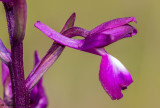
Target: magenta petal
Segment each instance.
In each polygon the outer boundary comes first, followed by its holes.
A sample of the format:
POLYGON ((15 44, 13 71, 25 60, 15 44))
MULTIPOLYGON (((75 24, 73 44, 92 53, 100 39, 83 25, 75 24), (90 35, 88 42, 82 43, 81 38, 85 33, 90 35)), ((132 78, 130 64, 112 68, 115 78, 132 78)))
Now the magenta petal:
MULTIPOLYGON (((130 37, 137 34, 137 29, 134 27, 130 25, 126 24, 127 25, 119 26, 119 27, 107 30, 106 30, 100 33, 108 35, 109 33, 112 37, 111 38, 111 41, 123 39, 122 38, 130 37)), ((113 43, 112 41, 111 43, 113 43)))
POLYGON ((135 17, 128 17, 124 18, 120 18, 109 21, 102 24, 98 26, 91 30, 91 34, 98 33, 103 31, 109 29, 115 28, 129 23, 133 21, 136 23, 137 22, 135 17))
POLYGON ((121 62, 112 56, 108 54, 107 54, 103 56, 102 57, 102 61, 101 61, 99 77, 101 83, 104 89, 113 100, 122 98, 123 97, 123 93, 122 95, 121 90, 123 90, 127 88, 127 86, 129 86, 133 81, 131 76, 129 72, 128 71, 121 62))
POLYGON ((129 25, 122 25, 124 26, 120 26, 115 28, 109 29, 100 33, 90 35, 90 36, 86 38, 84 44, 82 45, 82 49, 88 49, 95 48, 104 47, 117 41, 124 38, 129 37, 130 37, 136 34, 137 32, 136 28, 129 25))
POLYGON ((91 36, 86 38, 84 42, 84 44, 83 44, 81 49, 84 50, 96 48, 100 48, 104 47, 109 44, 110 44, 110 38, 111 36, 110 35, 100 34, 94 34, 91 36))
POLYGON ((37 28, 47 36, 52 39, 61 44, 72 48, 79 49, 82 45, 84 41, 85 40, 81 40, 73 39, 69 38, 55 31, 46 25, 42 23, 39 21, 38 20, 36 24, 35 22, 35 27, 37 28))

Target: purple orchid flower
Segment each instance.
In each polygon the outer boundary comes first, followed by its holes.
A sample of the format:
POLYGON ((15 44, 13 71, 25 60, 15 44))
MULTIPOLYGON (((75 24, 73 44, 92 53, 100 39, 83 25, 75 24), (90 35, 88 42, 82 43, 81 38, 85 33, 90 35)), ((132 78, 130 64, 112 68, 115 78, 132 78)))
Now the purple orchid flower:
POLYGON ((12 96, 13 98, 12 89, 11 80, 9 70, 7 65, 2 62, 1 65, 2 71, 1 69, 2 75, 2 82, 4 90, 4 94, 3 97, 4 95, 3 99, 4 101, 7 105, 11 105, 12 103, 12 96))
MULTIPOLYGON (((41 78, 31 91, 30 97, 31 95, 30 102, 31 100, 30 104, 31 108, 46 108, 48 104, 48 100, 46 95, 45 92, 44 88, 42 82, 43 84, 43 78, 41 78)), ((7 65, 2 62, 2 82, 4 90, 4 100, 3 98, 4 102, 8 105, 12 105, 13 104, 12 100, 13 96, 12 91, 12 86, 10 77, 9 70, 7 66, 7 65)), ((37 51, 35 51, 35 65, 38 64, 39 60, 40 61, 37 51)))
POLYGON ((2 62, 2 81, 4 92, 4 97, 3 101, 0 97, 0 103, 4 108, 8 108, 8 105, 14 108, 46 108, 48 104, 48 100, 42 83, 44 74, 52 65, 58 58, 61 54, 66 45, 67 46, 79 50, 102 56, 102 61, 101 61, 99 77, 103 87, 113 100, 122 98, 123 94, 122 95, 121 91, 127 88, 133 81, 131 76, 127 69, 123 65, 122 63, 112 56, 105 51, 104 47, 113 43, 121 39, 135 35, 137 32, 136 28, 128 24, 133 21, 136 22, 136 20, 134 17, 122 18, 117 19, 104 23, 89 31, 79 27, 74 27, 75 18, 76 16, 74 12, 67 21, 64 26, 60 33, 53 30, 41 22, 38 22, 34 25, 45 34, 52 39, 55 40, 50 48, 44 57, 40 60, 36 51, 35 54, 35 65, 33 69, 30 73, 26 80, 25 78, 23 64, 23 41, 25 36, 27 15, 27 5, 26 0, 1 0, 5 9, 8 27, 9 37, 10 39, 11 51, 8 50, 0 39, 0 59, 2 62), (75 36, 82 36, 84 39, 79 40, 71 38, 75 36))
MULTIPOLYGON (((43 76, 34 87, 31 92, 31 108, 46 108, 48 104, 48 100, 46 95, 45 92, 43 85, 43 76)), ((35 65, 37 65, 40 61, 40 59, 38 55, 37 51, 35 51, 35 65)))
POLYGON ((126 18, 121 18, 109 21, 102 24, 98 26, 90 31, 77 27, 73 27, 65 31, 66 32, 73 36, 81 36, 85 38, 81 40, 73 39, 66 37, 59 33, 53 30, 44 24, 39 21, 35 24, 35 28, 36 27, 46 35, 50 38, 63 45, 76 49, 83 51, 89 52, 95 54, 102 56, 102 59, 100 69, 99 78, 103 87, 113 100, 122 98, 124 96, 123 95, 120 90, 123 90, 127 88, 133 81, 131 76, 127 69, 125 68, 121 62, 106 52, 103 47, 104 47, 113 43, 121 39, 135 35, 137 32, 136 28, 128 24, 129 23, 133 21, 136 22, 136 21, 135 17, 128 17, 126 18))

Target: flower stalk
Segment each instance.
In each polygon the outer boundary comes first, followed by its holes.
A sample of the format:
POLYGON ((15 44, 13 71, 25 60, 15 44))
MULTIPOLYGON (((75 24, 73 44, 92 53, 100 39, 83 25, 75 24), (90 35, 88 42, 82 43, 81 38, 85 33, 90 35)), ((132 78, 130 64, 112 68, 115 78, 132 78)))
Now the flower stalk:
POLYGON ((26 23, 27 15, 27 7, 26 0, 15 0, 13 1, 8 1, 10 2, 3 1, 3 3, 5 8, 7 20, 8 26, 8 30, 10 39, 11 47, 11 58, 12 62, 10 62, 8 66, 10 71, 12 85, 13 99, 13 107, 15 107, 19 106, 20 108, 24 108, 29 106, 29 99, 25 97, 29 97, 29 95, 27 91, 26 90, 25 84, 25 80, 23 64, 23 41, 25 34, 26 23))
POLYGON ((20 107, 25 108, 25 97, 26 93, 25 82, 24 72, 23 65, 23 43, 21 42, 14 42, 16 41, 12 42, 11 47, 11 52, 12 52, 11 54, 12 62, 9 66, 10 73, 11 77, 12 84, 13 100, 13 105, 18 106, 22 106, 20 107))

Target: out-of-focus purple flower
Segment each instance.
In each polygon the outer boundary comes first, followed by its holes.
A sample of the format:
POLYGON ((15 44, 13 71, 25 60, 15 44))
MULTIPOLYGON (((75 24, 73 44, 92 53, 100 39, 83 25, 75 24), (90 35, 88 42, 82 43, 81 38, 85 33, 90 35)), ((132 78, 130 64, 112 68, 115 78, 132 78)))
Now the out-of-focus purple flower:
POLYGON ((0 57, 1 61, 5 63, 5 64, 9 64, 7 63, 11 62, 10 52, 9 52, 3 43, 1 39, 0 40, 0 57))
POLYGON ((31 103, 31 108, 47 108, 48 102, 47 96, 46 96, 44 88, 42 83, 43 81, 42 77, 37 84, 32 90, 31 95, 31 100, 29 101, 31 101, 30 105, 31 103))
POLYGON ((85 38, 85 39, 80 40, 68 38, 57 32, 53 30, 44 24, 38 21, 35 25, 37 28, 50 38, 63 45, 76 49, 88 52, 102 56, 102 59, 100 69, 99 78, 103 87, 113 100, 122 98, 123 94, 122 95, 121 90, 123 90, 127 88, 133 81, 130 74, 126 68, 124 67, 122 63, 112 56, 107 53, 103 47, 104 47, 113 43, 121 39, 135 35, 137 32, 136 28, 127 23, 134 22, 132 21, 137 22, 136 21, 135 17, 129 17, 125 18, 120 18, 112 20, 108 22, 106 22, 89 31, 89 33, 82 29, 81 33, 78 33, 81 31, 77 31, 77 33, 73 32, 75 30, 76 32, 77 29, 71 28, 65 31, 70 33, 70 35, 81 36, 85 38), (82 35, 77 35, 77 34, 81 34, 82 35))
POLYGON ((7 105, 11 105, 12 103, 12 96, 13 98, 12 92, 12 88, 10 76, 9 70, 7 65, 2 62, 1 65, 2 71, 1 69, 2 75, 2 82, 4 90, 4 95, 3 93, 4 97, 3 98, 5 102, 7 105))
MULTIPOLYGON (((46 95, 45 92, 43 85, 43 79, 42 77, 31 91, 31 95, 30 95, 31 97, 30 102, 31 100, 30 105, 31 103, 31 108, 46 108, 48 104, 48 100, 46 95)), ((1 70, 2 74, 2 82, 4 90, 4 99, 3 99, 6 104, 8 105, 12 105, 12 100, 13 96, 12 92, 12 88, 10 76, 9 70, 7 65, 2 62, 2 72, 1 70)), ((35 53, 35 65, 41 60, 39 59, 37 51, 35 53)))
MULTIPOLYGON (((48 104, 48 100, 46 95, 45 92, 43 85, 43 79, 42 77, 34 87, 31 92, 31 108, 46 108, 48 104)), ((40 59, 38 55, 37 51, 35 51, 35 65, 37 65, 39 63, 40 59)))

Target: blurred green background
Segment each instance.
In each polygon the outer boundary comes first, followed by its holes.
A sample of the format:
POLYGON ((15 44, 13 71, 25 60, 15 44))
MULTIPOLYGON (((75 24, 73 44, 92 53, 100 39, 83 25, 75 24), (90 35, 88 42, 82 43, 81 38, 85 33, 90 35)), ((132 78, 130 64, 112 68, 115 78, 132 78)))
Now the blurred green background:
MULTIPOLYGON (((130 72, 135 82, 130 85, 127 90, 123 91, 124 97, 120 100, 116 101, 112 101, 108 95, 106 94, 101 85, 98 78, 99 68, 101 57, 87 53, 78 51, 70 48, 65 48, 62 54, 55 64, 48 70, 44 76, 44 84, 49 100, 49 108, 152 108, 159 108, 160 104, 159 100, 160 94, 160 52, 159 48, 160 44, 160 26, 160 1, 158 0, 88 0, 27 0, 28 6, 28 14, 27 27, 26 34, 24 42, 24 65, 26 77, 33 68, 33 56, 34 50, 37 50, 42 58, 50 47, 53 41, 47 37, 34 27, 34 23, 38 20, 41 21, 51 27, 56 31, 60 31, 68 17, 75 11, 77 15, 75 26, 79 26, 86 29, 90 30, 96 26, 106 21, 117 18, 124 17, 134 16, 137 18, 138 24, 133 24, 138 30, 138 34, 130 38, 124 39, 117 42, 111 45, 106 47, 106 50, 112 55, 120 60, 126 67, 130 72)), ((5 13, 2 3, 0 3, 0 37, 8 48, 10 48, 5 13)), ((0 82, 0 97, 3 97, 2 85, 0 82)))

